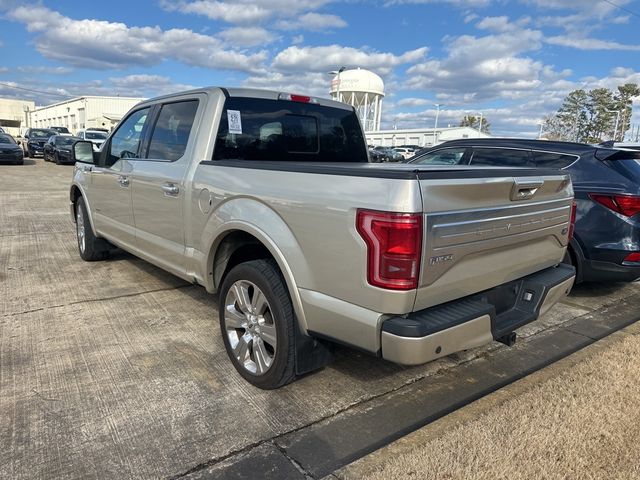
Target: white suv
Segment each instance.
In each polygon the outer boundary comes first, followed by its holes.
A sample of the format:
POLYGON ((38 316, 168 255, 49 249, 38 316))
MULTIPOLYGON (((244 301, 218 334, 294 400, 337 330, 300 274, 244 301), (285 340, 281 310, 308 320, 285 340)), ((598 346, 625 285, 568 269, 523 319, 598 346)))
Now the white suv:
POLYGON ((87 129, 85 130, 79 130, 76 135, 78 137, 84 140, 89 141, 93 143, 93 149, 96 151, 100 150, 100 149, 107 138, 107 133, 102 131, 96 130, 87 129))

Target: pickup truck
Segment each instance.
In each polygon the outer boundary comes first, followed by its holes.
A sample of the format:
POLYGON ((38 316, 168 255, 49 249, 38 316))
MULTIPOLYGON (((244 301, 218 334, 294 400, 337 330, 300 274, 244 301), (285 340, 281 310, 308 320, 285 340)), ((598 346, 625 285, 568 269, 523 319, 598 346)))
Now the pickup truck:
POLYGON ((75 165, 70 193, 70 211, 75 222, 80 256, 87 261, 103 260, 115 245, 219 296, 219 319, 223 340, 232 364, 247 381, 263 389, 277 388, 330 362, 334 343, 348 345, 396 363, 415 365, 496 340, 512 345, 516 329, 534 320, 569 292, 574 280, 575 269, 562 263, 575 215, 570 177, 557 171, 509 168, 443 167, 369 163, 363 132, 353 107, 329 100, 269 91, 210 87, 152 99, 135 105, 96 153, 90 142, 78 141, 73 146, 75 165))

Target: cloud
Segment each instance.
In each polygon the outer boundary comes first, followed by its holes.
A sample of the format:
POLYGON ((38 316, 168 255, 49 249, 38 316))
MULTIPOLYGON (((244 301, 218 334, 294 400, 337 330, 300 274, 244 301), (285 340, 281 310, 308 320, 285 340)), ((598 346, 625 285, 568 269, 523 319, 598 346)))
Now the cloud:
POLYGON ((252 24, 264 22, 270 19, 292 17, 301 13, 315 10, 329 3, 332 0, 240 0, 228 1, 208 0, 180 1, 162 0, 160 4, 166 10, 205 16, 213 20, 218 20, 234 24, 252 24))
POLYGON ((60 66, 20 66, 16 69, 23 73, 31 74, 54 75, 64 75, 73 72, 72 68, 60 66))
POLYGON ((338 28, 345 28, 348 24, 340 16, 310 12, 303 15, 294 20, 281 20, 276 24, 277 28, 287 30, 300 30, 323 31, 338 28))
POLYGON ((245 27, 233 27, 219 32, 219 36, 231 47, 246 47, 263 46, 273 42, 278 38, 276 35, 261 27, 243 26, 245 27))
POLYGON ((554 45, 573 48, 581 50, 609 50, 632 51, 640 51, 640 44, 633 45, 627 44, 622 44, 617 42, 601 40, 593 38, 580 38, 564 36, 553 36, 545 39, 545 42, 554 45))
POLYGON ((288 71, 308 71, 325 72, 344 66, 356 66, 375 70, 380 73, 389 72, 391 68, 403 64, 419 62, 423 60, 428 49, 424 47, 408 51, 400 55, 371 51, 338 45, 330 45, 328 46, 306 47, 292 46, 278 53, 273 60, 272 67, 277 70, 288 71))
POLYGON ((266 60, 266 52, 260 52, 249 55, 233 50, 227 50, 221 40, 186 29, 175 29, 163 30, 158 27, 130 27, 123 23, 97 20, 75 20, 42 6, 21 6, 9 12, 9 18, 24 23, 28 31, 36 34, 35 41, 36 48, 44 57, 82 68, 109 69, 120 69, 130 66, 148 66, 157 64, 167 59, 173 59, 189 65, 210 68, 246 71, 255 71, 266 60))

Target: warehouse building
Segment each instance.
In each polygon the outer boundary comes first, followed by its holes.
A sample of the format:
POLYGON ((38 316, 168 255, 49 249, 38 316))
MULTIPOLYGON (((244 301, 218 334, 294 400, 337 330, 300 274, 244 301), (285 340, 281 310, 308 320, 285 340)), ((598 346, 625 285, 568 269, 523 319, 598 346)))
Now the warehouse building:
POLYGON ((29 127, 29 114, 35 107, 35 102, 28 100, 8 99, 0 98, 0 127, 7 133, 16 136, 24 129, 29 127))
POLYGON ((139 98, 112 96, 83 96, 42 107, 38 107, 30 113, 30 127, 45 128, 53 126, 66 126, 74 135, 78 130, 90 128, 100 128, 111 130, 120 120, 129 109, 145 98, 139 98))
POLYGON ((368 145, 381 146, 387 146, 391 147, 403 145, 417 145, 421 147, 436 145, 445 141, 468 138, 486 138, 491 136, 470 127, 442 127, 444 128, 404 129, 384 130, 369 132, 365 132, 368 145))

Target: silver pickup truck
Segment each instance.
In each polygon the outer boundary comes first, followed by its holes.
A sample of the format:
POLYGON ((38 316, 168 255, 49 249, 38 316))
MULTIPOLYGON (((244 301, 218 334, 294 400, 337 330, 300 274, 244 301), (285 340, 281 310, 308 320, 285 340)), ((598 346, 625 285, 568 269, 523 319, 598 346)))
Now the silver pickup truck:
POLYGON ((418 364, 496 340, 512 345, 516 329, 536 319, 571 290, 575 270, 561 263, 573 227, 573 192, 569 176, 553 170, 502 169, 369 163, 363 132, 353 108, 341 103, 298 95, 247 89, 206 88, 158 98, 138 104, 125 116, 97 153, 87 141, 74 144, 75 167, 69 203, 76 226, 80 256, 86 261, 104 260, 115 245, 219 296, 219 317, 223 340, 234 367, 248 381, 261 388, 276 388, 331 361, 331 346, 337 341, 400 364, 418 364))

